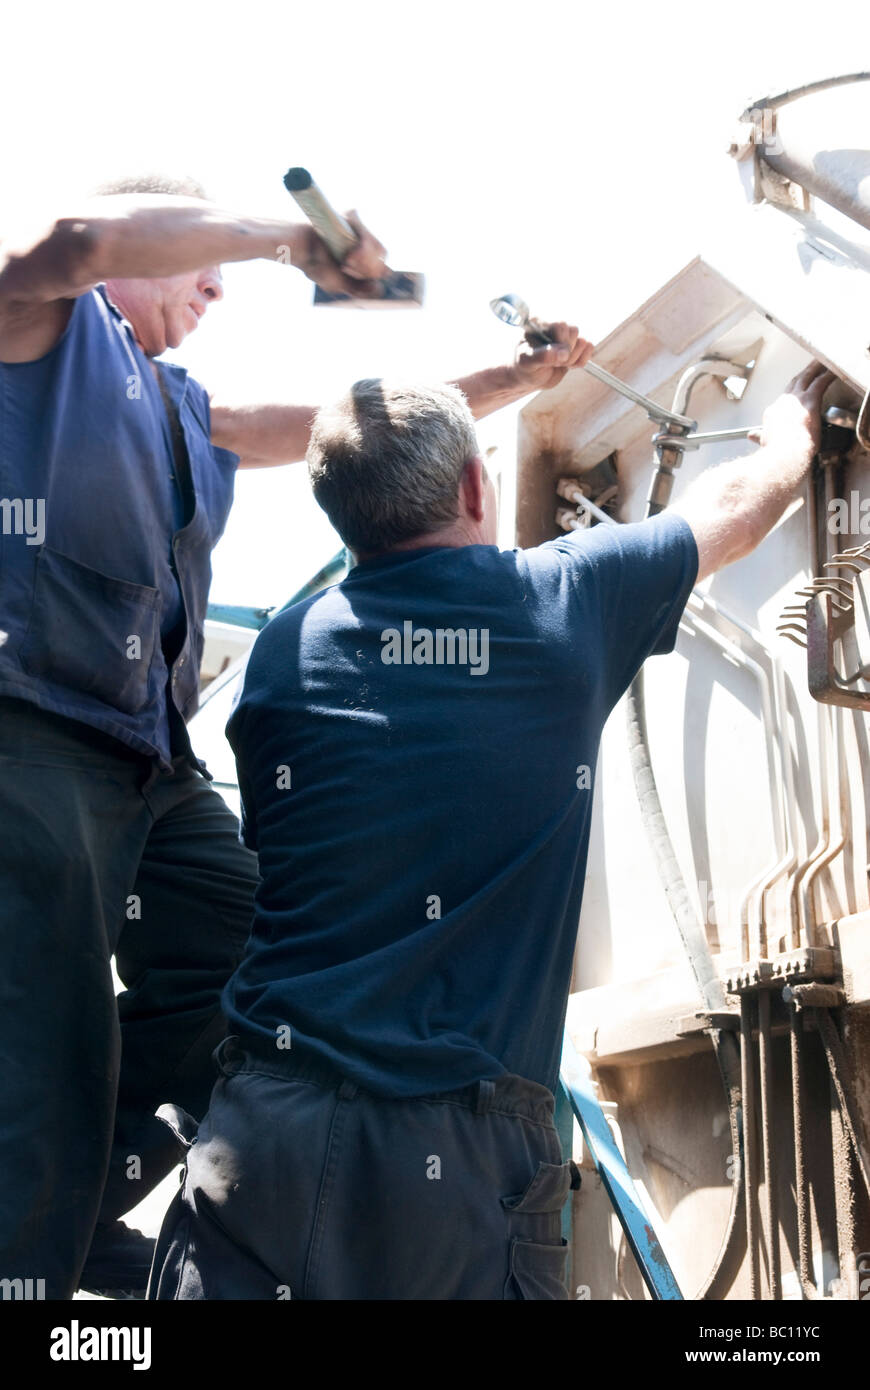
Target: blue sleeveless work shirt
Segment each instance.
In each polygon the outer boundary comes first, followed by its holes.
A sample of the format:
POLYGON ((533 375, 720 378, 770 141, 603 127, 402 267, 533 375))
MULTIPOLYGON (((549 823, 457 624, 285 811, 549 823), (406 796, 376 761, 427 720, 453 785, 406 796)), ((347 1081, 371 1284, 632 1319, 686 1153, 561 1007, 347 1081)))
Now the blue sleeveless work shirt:
POLYGON ((176 479, 172 434, 158 383, 128 324, 100 286, 75 300, 67 327, 56 345, 37 362, 0 364, 0 692, 104 732, 169 769, 172 757, 182 751, 196 764, 183 723, 195 712, 211 568, 210 553, 223 531, 231 505, 238 455, 211 445, 209 401, 205 389, 178 366, 156 361, 165 391, 177 410, 189 463, 190 480, 176 479), (186 525, 181 486, 186 481, 194 496, 186 525))

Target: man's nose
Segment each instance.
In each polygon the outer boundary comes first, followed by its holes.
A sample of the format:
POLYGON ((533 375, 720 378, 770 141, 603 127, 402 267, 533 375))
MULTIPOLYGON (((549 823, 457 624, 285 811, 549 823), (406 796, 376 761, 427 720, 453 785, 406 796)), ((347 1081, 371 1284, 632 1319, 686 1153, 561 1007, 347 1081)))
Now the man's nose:
POLYGON ((201 294, 210 302, 217 302, 223 298, 223 288, 221 275, 219 267, 212 267, 204 271, 198 282, 197 287, 201 294))

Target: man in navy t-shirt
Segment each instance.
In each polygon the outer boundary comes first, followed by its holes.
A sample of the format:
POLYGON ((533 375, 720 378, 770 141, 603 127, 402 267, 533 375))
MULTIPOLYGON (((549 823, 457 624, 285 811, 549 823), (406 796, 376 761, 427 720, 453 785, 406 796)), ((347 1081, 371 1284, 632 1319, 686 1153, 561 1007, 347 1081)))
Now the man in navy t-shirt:
POLYGON ((359 382, 341 404, 317 417, 308 458, 315 494, 357 559, 346 581, 279 615, 258 638, 227 733, 238 757, 245 843, 259 854, 261 881, 248 949, 224 996, 233 1038, 220 1056, 222 1073, 158 1247, 152 1286, 160 1298, 565 1298, 560 1212, 577 1170, 562 1160, 551 1116, 587 853, 596 756, 604 721, 648 656, 672 651, 681 614, 695 581, 753 548, 782 512, 807 470, 827 375, 814 365, 766 415, 763 451, 705 474, 677 509, 640 523, 596 526, 525 551, 496 548, 495 492, 479 458, 471 418, 459 392, 359 382))

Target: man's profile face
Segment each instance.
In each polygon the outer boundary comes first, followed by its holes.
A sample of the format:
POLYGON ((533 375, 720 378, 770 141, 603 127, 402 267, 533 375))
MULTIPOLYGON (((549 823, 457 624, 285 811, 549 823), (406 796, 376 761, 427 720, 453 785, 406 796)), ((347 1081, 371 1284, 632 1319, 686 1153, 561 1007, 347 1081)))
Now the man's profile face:
POLYGON ((132 326, 138 344, 148 357, 156 357, 169 348, 177 348, 187 335, 195 330, 209 304, 223 298, 223 291, 220 266, 211 266, 206 269, 153 279, 119 279, 107 282, 108 295, 132 326))

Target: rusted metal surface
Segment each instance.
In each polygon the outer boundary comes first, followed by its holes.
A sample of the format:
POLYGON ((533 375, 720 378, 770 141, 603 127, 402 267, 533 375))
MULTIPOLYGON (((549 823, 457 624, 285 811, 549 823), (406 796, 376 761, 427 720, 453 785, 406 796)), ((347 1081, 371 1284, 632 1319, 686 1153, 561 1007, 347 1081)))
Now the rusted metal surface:
POLYGON ((747 1241, 750 1266, 750 1299, 759 1297, 759 1258, 756 1210, 758 1189, 756 1119, 755 1050, 753 1043, 753 1001, 747 993, 741 997, 741 1020, 740 1041, 743 1129, 743 1159, 747 1241))
POLYGON ((837 1248, 841 1283, 847 1296, 853 1293, 849 1286, 855 1265, 856 1241, 855 1212, 855 1196, 850 1155, 851 1151, 846 1129, 843 1110, 831 1076, 829 1092, 837 1248))
POLYGON ((818 946, 798 949, 780 953, 768 959, 756 958, 739 964, 728 971, 725 978, 725 988, 730 993, 739 993, 753 989, 763 983, 784 982, 819 979, 833 979, 839 971, 834 950, 830 947, 818 946))
POLYGON ((844 677, 837 672, 835 660, 835 646, 854 625, 854 620, 838 609, 830 592, 823 592, 809 599, 806 606, 807 624, 808 688, 815 699, 822 703, 868 711, 870 707, 870 694, 850 687, 849 681, 855 679, 855 675, 844 677))
POLYGON ((863 1137, 860 1117, 857 1108, 854 1083, 839 1034, 829 1011, 825 1008, 818 1008, 815 1015, 816 1021, 829 1065, 832 1083, 840 1109, 844 1131, 848 1138, 867 1193, 870 1198, 870 1163, 863 1137))
POLYGON ((795 1177, 795 1200, 798 1240, 798 1277, 803 1296, 810 1300, 818 1298, 819 1294, 814 1282, 811 1265, 809 1200, 805 1138, 804 1112, 805 1104, 803 1073, 802 1040, 803 1021, 797 1006, 790 1009, 790 1049, 795 1177))
POLYGON ((781 1285, 777 1191, 774 1163, 774 1142, 771 1112, 774 1082, 771 1045, 771 998, 769 990, 765 989, 758 993, 759 1068, 760 1080, 760 1110, 764 1171, 766 1218, 766 1232, 768 1252, 768 1280, 769 1296, 775 1300, 781 1298, 781 1285))
POLYGON ((827 1008, 841 1007, 845 1002, 845 993, 839 985, 814 982, 787 986, 783 991, 783 1000, 787 1003, 794 1003, 797 1010, 808 1007, 827 1008))

